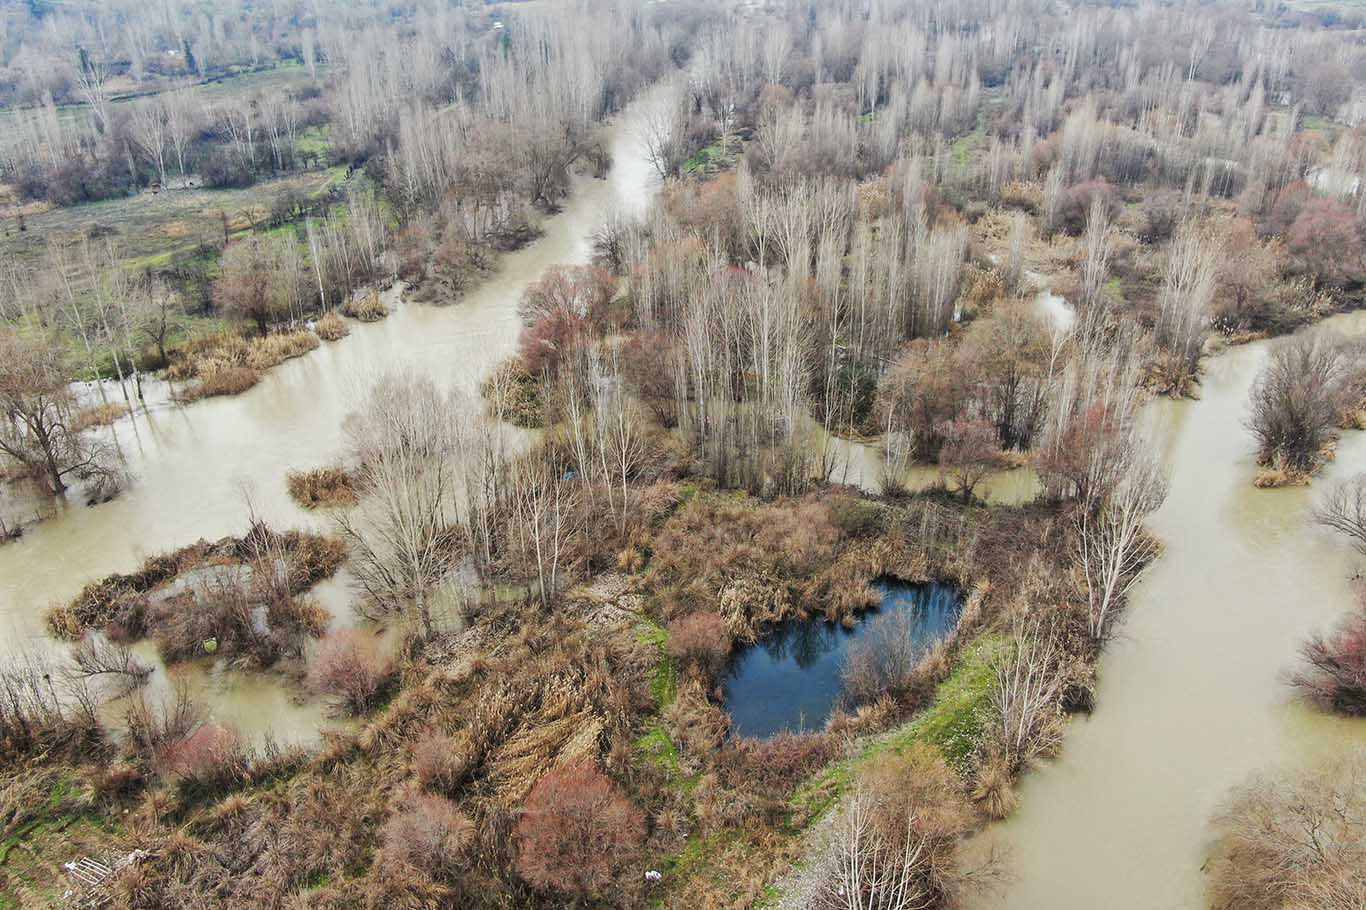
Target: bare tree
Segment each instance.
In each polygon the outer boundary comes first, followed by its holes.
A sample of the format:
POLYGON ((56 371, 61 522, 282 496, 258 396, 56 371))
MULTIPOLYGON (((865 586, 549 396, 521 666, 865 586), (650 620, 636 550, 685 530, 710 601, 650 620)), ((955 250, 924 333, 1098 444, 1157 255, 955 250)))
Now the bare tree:
POLYGON ((940 898, 925 880, 925 868, 929 862, 930 846, 928 836, 917 832, 917 817, 911 816, 905 819, 903 840, 899 843, 887 843, 873 824, 872 794, 858 793, 850 801, 841 818, 834 855, 835 873, 821 895, 820 907, 830 910, 930 910, 940 898))
POLYGON ((1366 473, 1359 473, 1351 478, 1338 481, 1331 489, 1314 507, 1313 516, 1318 523, 1348 536, 1359 553, 1366 555, 1366 473))
POLYGON ((195 114, 197 109, 192 96, 192 90, 186 85, 181 85, 160 96, 159 100, 164 109, 164 122, 166 138, 175 154, 177 171, 183 177, 186 172, 185 154, 193 137, 195 125, 195 114))
POLYGON ((662 179, 678 176, 688 155, 689 96, 683 84, 676 82, 661 90, 659 99, 653 103, 641 119, 639 129, 647 155, 662 179))
POLYGON ((440 588, 465 555, 467 536, 461 525, 456 497, 459 478, 456 461, 463 447, 466 408, 454 394, 442 394, 429 379, 409 373, 390 373, 378 378, 366 395, 360 408, 347 419, 345 430, 357 469, 358 485, 367 492, 358 508, 339 517, 338 525, 352 550, 352 574, 375 611, 414 617, 428 636, 436 630, 436 602, 440 588))
POLYGON ((181 298, 159 280, 153 279, 140 288, 131 297, 132 309, 130 319, 137 334, 156 349, 158 365, 165 365, 168 361, 167 345, 173 333, 180 327, 184 314, 181 298))
POLYGON ((228 246, 222 257, 219 277, 214 286, 215 304, 228 316, 252 321, 262 337, 268 334, 270 325, 285 313, 287 305, 277 292, 278 274, 275 251, 268 240, 254 237, 228 246))
POLYGON ((1203 345, 1209 331, 1211 303, 1213 299, 1218 266, 1218 244, 1204 231, 1187 222, 1179 228, 1168 249, 1163 285, 1158 298, 1158 315, 1154 330, 1155 341, 1166 356, 1165 373, 1170 390, 1181 393, 1197 372, 1203 345))
POLYGON ((1366 753, 1359 752, 1331 757, 1303 770, 1261 777, 1234 791, 1213 819, 1217 841, 1209 864, 1214 905, 1242 910, 1278 910, 1285 907, 1312 907, 1316 910, 1355 910, 1366 904, 1366 753))
POLYGON ((855 792, 848 799, 834 835, 832 847, 812 901, 806 905, 816 910, 926 910, 954 905, 964 891, 982 884, 994 871, 994 856, 977 868, 964 868, 957 857, 959 840, 969 827, 972 814, 955 773, 932 747, 916 744, 902 754, 885 754, 862 768, 855 792))
POLYGON ((164 186, 167 176, 167 161, 169 132, 163 107, 157 99, 138 104, 134 107, 130 119, 131 128, 138 147, 152 162, 157 170, 159 182, 164 186))
POLYGON ((1109 219, 1108 208, 1098 193, 1092 200, 1083 240, 1085 255, 1083 260, 1081 306, 1090 308, 1100 303, 1102 288, 1108 276, 1109 253, 1109 219))
POLYGON ((75 73, 77 91, 82 100, 89 106, 94 114, 100 133, 107 133, 110 125, 109 120, 110 95, 108 81, 110 74, 108 64, 95 60, 83 47, 78 50, 79 64, 75 73))
POLYGON ((960 418, 944 425, 940 431, 944 440, 939 452, 940 472, 961 496, 965 504, 971 502, 979 485, 989 476, 1003 466, 1003 460, 996 429, 987 421, 960 418))
POLYGON ((60 340, 38 333, 21 333, 13 329, 0 329, 0 436, 0 452, 33 470, 45 479, 50 492, 59 495, 66 491, 72 478, 85 479, 113 476, 111 460, 104 448, 72 429, 75 402, 69 385, 68 356, 65 346, 60 340))
POLYGON ((512 471, 513 508, 512 535, 516 548, 526 562, 534 566, 537 593, 543 608, 548 610, 558 596, 562 579, 567 569, 571 537, 576 527, 574 490, 562 477, 563 473, 537 452, 515 461, 512 471))
POLYGON ((907 609, 868 618, 867 633, 851 646, 841 673, 841 686, 844 697, 855 706, 871 704, 884 697, 900 698, 906 695, 914 681, 917 668, 928 653, 939 643, 939 639, 927 634, 919 611, 907 609))
POLYGON ((1011 772, 1015 773, 1026 767, 1037 757, 1048 754, 1060 743, 1062 732, 1060 703, 1061 677, 1057 666, 1061 653, 1056 634, 1040 620, 1019 620, 1013 630, 1011 653, 997 664, 997 683, 993 693, 995 736, 1004 753, 1011 772))
POLYGON ((1077 564, 1083 580, 1088 612, 1088 632, 1094 645, 1099 646, 1112 634, 1120 602, 1161 547, 1143 526, 1148 516, 1160 506, 1166 494, 1166 479, 1156 461, 1142 450, 1135 439, 1123 453, 1114 453, 1114 457, 1123 457, 1118 480, 1103 499, 1094 496, 1079 504, 1076 521, 1077 564))

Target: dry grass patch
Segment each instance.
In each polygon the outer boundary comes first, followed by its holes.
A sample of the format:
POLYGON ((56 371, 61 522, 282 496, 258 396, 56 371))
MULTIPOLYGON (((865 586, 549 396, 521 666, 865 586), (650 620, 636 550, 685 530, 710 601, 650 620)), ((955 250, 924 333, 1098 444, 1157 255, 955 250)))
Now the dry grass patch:
POLYGON ((239 394, 255 385, 263 372, 287 360, 316 349, 320 343, 317 335, 305 329, 260 337, 245 337, 236 332, 225 332, 201 337, 187 344, 176 361, 167 371, 167 378, 187 384, 177 393, 182 401, 192 401, 215 396, 239 394))
POLYGON ((339 314, 334 311, 329 311, 318 319, 315 325, 315 330, 319 338, 325 341, 336 341, 349 335, 349 327, 339 314))
POLYGON ((70 431, 74 433, 79 433, 97 427, 109 426, 130 413, 128 405, 118 402, 108 402, 91 406, 80 410, 73 419, 70 431))
POLYGON ((388 314, 388 310, 378 291, 372 291, 368 293, 352 297, 343 307, 344 314, 363 322, 373 322, 385 318, 388 314))
POLYGON ((356 478, 342 466, 329 466, 305 471, 290 471, 286 478, 288 490, 292 499, 302 507, 311 510, 321 508, 343 508, 355 505, 359 498, 356 478))

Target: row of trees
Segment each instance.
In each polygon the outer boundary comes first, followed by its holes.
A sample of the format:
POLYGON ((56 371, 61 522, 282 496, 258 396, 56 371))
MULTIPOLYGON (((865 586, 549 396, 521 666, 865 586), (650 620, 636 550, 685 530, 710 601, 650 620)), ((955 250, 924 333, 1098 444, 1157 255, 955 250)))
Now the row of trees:
POLYGON ((210 187, 246 187, 266 176, 288 173, 321 160, 298 153, 305 130, 323 125, 329 116, 315 89, 217 92, 185 82, 146 98, 120 102, 105 99, 74 111, 62 111, 48 95, 37 106, 10 111, 4 139, 0 143, 0 174, 28 199, 43 199, 61 207, 126 194, 148 186, 166 187, 199 184, 210 187))

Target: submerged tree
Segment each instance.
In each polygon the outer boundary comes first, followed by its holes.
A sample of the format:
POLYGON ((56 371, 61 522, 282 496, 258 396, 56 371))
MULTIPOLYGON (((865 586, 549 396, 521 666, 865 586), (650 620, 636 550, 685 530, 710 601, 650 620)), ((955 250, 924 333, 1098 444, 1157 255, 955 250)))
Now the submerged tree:
POLYGON ((84 436, 72 426, 77 404, 70 387, 69 355, 65 346, 58 338, 42 333, 5 329, 0 331, 0 409, 5 417, 0 424, 0 451, 44 479, 50 493, 61 495, 73 479, 112 478, 111 460, 104 448, 84 436))
POLYGON ((1314 518, 1320 524, 1344 534, 1351 538, 1354 548, 1366 556, 1366 472, 1335 484, 1329 492, 1314 508, 1314 518))
POLYGON ((1302 332, 1276 345, 1254 386, 1247 426, 1259 444, 1259 460, 1264 464, 1279 463, 1295 471, 1308 472, 1315 466, 1338 421, 1337 405, 1338 391, 1345 370, 1340 345, 1320 332, 1302 332))
POLYGON ((439 589, 466 553, 468 537, 461 525, 457 501, 460 477, 456 460, 462 450, 463 408, 454 396, 441 393, 430 379, 407 373, 389 373, 377 380, 359 409, 348 418, 345 429, 357 467, 358 484, 366 494, 356 511, 342 515, 337 522, 352 549, 352 573, 375 610, 414 617, 428 636, 435 631, 435 602, 439 589))
POLYGON ((1323 910, 1354 910, 1366 905, 1366 753, 1358 752, 1326 760, 1313 767, 1276 778, 1262 777, 1234 791, 1214 820, 1217 839, 1210 867, 1215 907, 1243 910, 1283 910, 1292 906, 1323 910))
POLYGON ((960 418, 943 426, 940 431, 944 441, 939 453, 940 473, 950 481, 954 490, 960 494, 965 504, 971 502, 979 485, 993 472, 1000 469, 1004 464, 995 429, 985 421, 960 418))

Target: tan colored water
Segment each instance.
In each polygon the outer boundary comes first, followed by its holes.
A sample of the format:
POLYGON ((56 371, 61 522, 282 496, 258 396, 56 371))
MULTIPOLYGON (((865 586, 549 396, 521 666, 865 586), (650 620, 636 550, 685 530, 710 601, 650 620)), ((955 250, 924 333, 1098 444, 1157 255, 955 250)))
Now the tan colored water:
MULTIPOLYGON (((1170 496, 1151 522, 1167 549, 1132 594, 1126 625, 1102 659, 1096 712, 1071 724, 1060 756, 1022 781, 1018 813, 980 838, 1010 851, 1009 868, 1015 878, 999 894, 977 900, 979 910, 1202 910, 1206 905, 1201 865, 1206 854, 1209 818, 1226 793, 1259 770, 1304 763, 1317 754, 1366 744, 1366 723, 1327 717, 1295 701, 1282 675, 1296 665, 1296 649, 1307 634, 1332 625, 1354 602, 1348 578, 1366 563, 1347 543, 1312 524, 1308 514, 1316 495, 1334 479, 1366 469, 1366 433, 1346 433, 1336 460, 1310 489, 1255 490, 1252 442, 1243 425, 1251 383, 1269 349, 1263 342, 1229 350, 1209 359, 1199 401, 1156 401, 1147 410, 1170 471, 1170 496)), ((1330 329, 1356 334, 1366 331, 1366 313, 1332 319, 1330 329)))
MULTIPOLYGON (((321 520, 295 507, 285 491, 285 472, 324 464, 342 453, 341 421, 352 408, 358 381, 390 368, 412 368, 473 392, 492 367, 514 349, 518 328, 516 306, 524 289, 552 265, 587 261, 592 233, 610 211, 642 214, 658 183, 638 132, 648 96, 629 108, 609 129, 614 165, 606 180, 579 179, 564 210, 546 221, 544 237, 503 259, 493 277, 463 299, 445 307, 405 304, 381 323, 353 326, 349 337, 271 370, 259 385, 238 397, 202 401, 187 407, 155 407, 115 427, 136 478, 129 490, 112 502, 91 509, 74 503, 33 527, 17 542, 0 546, 0 653, 49 647, 42 616, 49 605, 71 599, 84 584, 113 572, 131 570, 149 555, 192 542, 241 532, 248 522, 248 497, 258 516, 279 527, 321 525, 321 520)), ((187 670, 220 720, 234 721, 247 735, 271 730, 280 740, 314 739, 321 721, 321 706, 281 683, 279 675, 252 675, 196 666, 187 670)), ((318 592, 342 622, 349 621, 348 594, 344 581, 334 579, 318 592)))
MULTIPOLYGON (((890 468, 878 442, 853 441, 828 435, 824 443, 830 446, 834 465, 830 478, 832 482, 853 486, 874 494, 881 493, 883 481, 890 471, 905 490, 912 492, 923 492, 944 484, 944 479, 937 465, 911 464, 897 470, 890 468)), ((1037 474, 1029 466, 992 473, 974 491, 975 496, 991 504, 1004 505, 1020 505, 1035 500, 1042 490, 1037 474)), ((821 431, 815 426, 811 432, 819 439, 821 431)))

